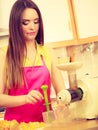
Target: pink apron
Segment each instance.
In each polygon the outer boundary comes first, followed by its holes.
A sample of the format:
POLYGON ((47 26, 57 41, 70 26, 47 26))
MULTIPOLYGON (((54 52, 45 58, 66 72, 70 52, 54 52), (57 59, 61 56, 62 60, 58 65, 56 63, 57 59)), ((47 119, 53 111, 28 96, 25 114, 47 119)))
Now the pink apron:
MULTIPOLYGON (((41 57, 43 64, 42 66, 25 67, 23 67, 24 71, 25 78, 26 80, 26 84, 20 89, 21 88, 17 89, 14 89, 16 88, 9 90, 9 95, 24 95, 31 91, 32 90, 37 90, 41 92, 43 95, 43 92, 41 88, 42 85, 48 85, 48 90, 47 90, 49 102, 50 102, 50 86, 51 88, 50 74, 47 67, 46 67, 42 54, 41 57)), ((35 104, 27 104, 17 107, 10 108, 6 108, 5 116, 4 119, 7 120, 11 120, 15 119, 19 122, 30 122, 30 121, 34 122, 38 121, 39 122, 43 121, 42 116, 42 112, 46 111, 45 102, 44 100, 40 101, 39 101, 35 104)), ((50 107, 51 109, 51 106, 50 107)))

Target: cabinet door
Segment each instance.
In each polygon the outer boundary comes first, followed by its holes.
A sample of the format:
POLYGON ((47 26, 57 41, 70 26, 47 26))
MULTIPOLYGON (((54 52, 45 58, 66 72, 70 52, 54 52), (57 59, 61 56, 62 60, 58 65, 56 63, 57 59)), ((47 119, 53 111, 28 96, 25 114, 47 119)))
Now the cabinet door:
POLYGON ((8 32, 9 20, 10 11, 12 6, 15 1, 16 0, 0 0, 0 36, 4 36, 8 35, 8 32))
POLYGON ((8 29, 9 18, 10 12, 12 6, 15 1, 16 0, 0 0, 0 20, 1 18, 0 23, 0 28, 4 28, 8 29))
POLYGON ((98 41, 98 0, 71 0, 73 8, 73 12, 75 17, 75 21, 77 33, 77 37, 80 42, 87 42, 98 41))
MULTIPOLYGON (((43 19, 44 27, 45 43, 57 42, 61 41, 60 42, 64 41, 64 45, 66 44, 65 41, 72 40, 73 40, 73 33, 71 23, 70 17, 68 4, 68 0, 34 0, 34 1, 39 7, 41 11, 43 19)), ((0 11, 1 15, 0 15, 1 17, 0 28, 8 28, 9 16, 11 8, 13 4, 16 0, 1 0, 0 5, 0 11), (6 4, 8 6, 5 6, 5 2, 6 4)), ((58 45, 61 46, 63 45, 58 45)))
POLYGON ((70 18, 68 3, 68 0, 34 0, 34 1, 39 7, 42 14, 44 26, 45 43, 48 43, 62 41, 71 40, 73 39, 73 35, 71 23, 70 18))

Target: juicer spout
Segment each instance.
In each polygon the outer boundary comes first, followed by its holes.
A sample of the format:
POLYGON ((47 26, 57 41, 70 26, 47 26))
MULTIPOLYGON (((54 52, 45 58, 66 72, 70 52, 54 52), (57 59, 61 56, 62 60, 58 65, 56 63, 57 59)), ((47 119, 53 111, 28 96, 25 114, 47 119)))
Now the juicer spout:
POLYGON ((82 100, 83 96, 83 92, 84 93, 82 89, 79 87, 78 86, 76 90, 69 88, 68 90, 71 95, 71 102, 74 102, 82 100))

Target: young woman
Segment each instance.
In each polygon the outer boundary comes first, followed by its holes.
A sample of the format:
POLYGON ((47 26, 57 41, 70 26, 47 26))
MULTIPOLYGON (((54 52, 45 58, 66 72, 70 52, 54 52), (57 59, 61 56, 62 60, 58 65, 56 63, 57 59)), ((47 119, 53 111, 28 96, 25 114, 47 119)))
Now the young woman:
POLYGON ((2 106, 6 107, 6 111, 5 114, 4 119, 8 120, 12 120, 15 119, 19 122, 39 121, 43 121, 42 116, 42 112, 46 111, 46 109, 43 92, 41 88, 42 85, 47 85, 48 87, 48 92, 47 90, 49 102, 50 101, 51 87, 51 83, 52 83, 56 93, 57 94, 63 89, 65 89, 64 81, 63 80, 60 72, 57 68, 56 65, 57 61, 55 56, 52 50, 44 46, 44 37, 43 24, 41 14, 39 9, 35 3, 31 0, 17 0, 14 4, 11 11, 10 15, 9 26, 9 39, 8 48, 4 50, 0 49, 0 61, 2 61, 0 64, 0 106, 2 106))

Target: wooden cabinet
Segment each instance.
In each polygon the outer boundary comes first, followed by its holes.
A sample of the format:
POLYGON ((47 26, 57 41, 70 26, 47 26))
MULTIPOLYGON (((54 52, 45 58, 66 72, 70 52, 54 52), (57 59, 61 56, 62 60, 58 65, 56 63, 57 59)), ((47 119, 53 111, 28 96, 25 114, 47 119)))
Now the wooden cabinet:
POLYGON ((10 11, 13 4, 15 0, 0 0, 0 37, 7 36, 8 34, 9 18, 10 12, 10 11))
POLYGON ((15 1, 16 0, 0 0, 0 20, 1 18, 0 23, 0 28, 4 28, 7 29, 8 28, 8 24, 10 12, 12 6, 15 1))
POLYGON ((59 47, 59 44, 61 47, 63 44, 63 40, 65 45, 65 41, 73 41, 74 35, 73 37, 73 32, 71 20, 68 3, 68 0, 34 0, 34 1, 39 7, 41 11, 43 19, 44 27, 45 42, 46 44, 49 43, 55 46, 55 41, 57 46, 57 42, 59 47), (62 44, 60 45, 59 42, 61 42, 62 40, 62 44))
POLYGON ((73 45, 87 44, 86 43, 94 42, 98 41, 98 12, 97 14, 98 10, 98 0, 85 0, 87 1, 83 0, 67 0, 68 4, 70 18, 71 28, 73 35, 73 40, 69 39, 71 40, 65 41, 67 40, 63 41, 63 39, 61 42, 57 42, 53 44, 49 44, 54 48, 66 46, 73 45))
MULTIPOLYGON (((54 48, 66 46, 82 44, 98 41, 98 0, 33 0, 39 7, 41 11, 43 19, 44 26, 45 44, 46 45, 51 46, 54 48)), ((16 0, 4 0, 6 1, 1 0, 0 5, 1 20, 0 24, 0 28, 7 28, 8 26, 9 16, 11 7, 16 0), (8 6, 5 6, 5 2, 6 4, 8 6)))
POLYGON ((98 0, 70 0, 72 8, 73 13, 73 17, 76 29, 77 41, 78 45, 80 43, 84 43, 98 41, 98 0))
MULTIPOLYGON (((70 15, 68 3, 68 0, 46 0, 48 1, 44 0, 34 0, 34 1, 38 6, 41 12, 43 19, 44 27, 45 43, 45 44, 50 43, 55 46, 55 44, 56 42, 56 46, 65 46, 67 43, 68 45, 74 43, 72 42, 74 38, 74 37, 72 22, 70 15), (60 43, 61 41, 61 45, 60 43)), ((2 21, 0 24, 0 28, 8 28, 8 26, 10 11, 12 6, 15 1, 16 0, 5 0, 5 1, 1 0, 0 9, 2 13, 1 15, 2 21), (7 6, 5 12, 5 2, 6 2, 7 6), (7 14, 6 12, 7 10, 7 14)))

